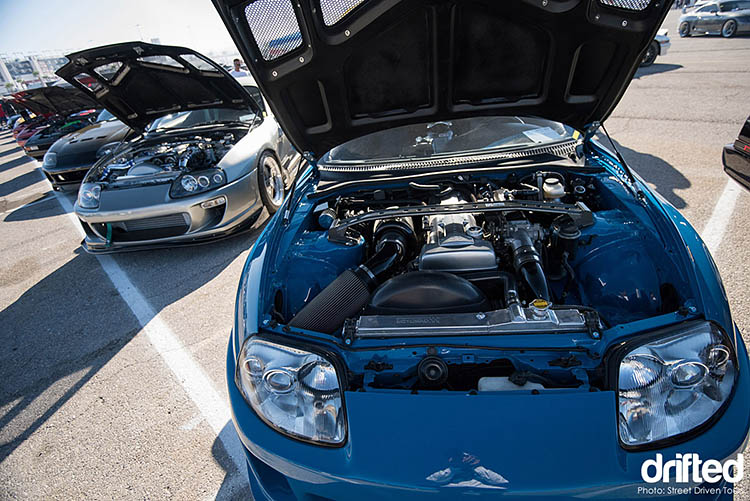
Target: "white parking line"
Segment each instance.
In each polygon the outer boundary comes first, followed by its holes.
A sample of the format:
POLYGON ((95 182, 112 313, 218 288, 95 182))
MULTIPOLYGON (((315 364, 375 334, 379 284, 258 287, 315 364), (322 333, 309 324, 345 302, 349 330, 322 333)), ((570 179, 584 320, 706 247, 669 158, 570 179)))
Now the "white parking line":
MULTIPOLYGON (((115 260, 109 255, 96 255, 98 261, 120 295, 138 320, 147 338, 165 362, 220 441, 241 475, 245 470, 245 461, 243 448, 232 426, 230 410, 225 400, 216 390, 210 380, 178 338, 152 307, 115 260)), ((55 191, 55 196, 81 236, 85 238, 85 233, 74 213, 74 208, 68 199, 55 191)), ((236 481, 224 486, 223 494, 229 494, 236 481)), ((46 179, 40 169, 40 174, 46 179)))
POLYGON ((719 199, 716 204, 710 217, 701 233, 702 238, 711 253, 715 254, 721 243, 724 235, 729 224, 739 195, 742 189, 739 184, 730 178, 727 183, 719 199))

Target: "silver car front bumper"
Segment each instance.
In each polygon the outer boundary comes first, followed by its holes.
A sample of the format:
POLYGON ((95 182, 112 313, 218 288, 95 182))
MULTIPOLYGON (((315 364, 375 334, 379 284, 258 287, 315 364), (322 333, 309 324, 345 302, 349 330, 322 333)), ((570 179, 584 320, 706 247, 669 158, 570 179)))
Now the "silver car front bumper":
POLYGON ((85 250, 92 253, 107 253, 146 248, 193 244, 228 236, 247 229, 253 224, 263 207, 258 191, 257 171, 253 170, 243 177, 215 190, 184 198, 169 199, 169 184, 112 191, 99 209, 92 210, 81 208, 76 204, 75 211, 87 234, 82 244, 85 250), (202 204, 223 199, 225 203, 205 209, 202 204))

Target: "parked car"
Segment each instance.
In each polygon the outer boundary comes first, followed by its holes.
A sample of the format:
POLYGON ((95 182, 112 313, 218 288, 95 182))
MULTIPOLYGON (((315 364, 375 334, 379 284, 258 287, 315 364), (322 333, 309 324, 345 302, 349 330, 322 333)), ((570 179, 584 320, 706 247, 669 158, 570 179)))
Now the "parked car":
POLYGON ((26 141, 34 135, 40 131, 44 129, 49 126, 49 121, 53 117, 44 117, 44 119, 37 122, 27 124, 27 126, 20 128, 15 138, 17 143, 19 147, 24 148, 26 141))
POLYGON ((17 121, 21 119, 22 118, 22 114, 14 114, 10 116, 9 116, 5 125, 4 124, 4 129, 8 129, 12 131, 17 121))
POLYGON ((667 29, 660 29, 654 39, 649 45, 640 64, 641 67, 647 67, 652 65, 658 56, 662 56, 666 55, 671 45, 667 29))
POLYGON ((227 377, 232 419, 245 450, 254 499, 601 498, 636 499, 640 489, 674 485, 651 484, 641 474, 645 460, 680 458, 683 452, 723 461, 743 450, 750 426, 750 369, 746 347, 732 317, 716 266, 693 226, 628 167, 620 155, 592 139, 623 94, 671 4, 606 0, 584 5, 506 4, 491 0, 383 3, 317 2, 213 0, 281 126, 310 164, 252 249, 240 279, 235 317, 227 354, 227 377), (267 42, 296 29, 300 40, 267 53, 267 42))
POLYGON ((31 116, 27 119, 23 119, 17 120, 12 130, 13 137, 18 141, 20 136, 22 136, 21 140, 25 142, 33 133, 30 131, 37 130, 46 125, 53 115, 47 112, 46 114, 31 116))
POLYGON ((113 151, 122 142, 135 136, 134 131, 106 110, 101 110, 94 124, 58 139, 49 149, 43 158, 42 169, 55 190, 78 189, 85 175, 97 160, 113 151))
POLYGON ((730 0, 717 2, 709 2, 687 11, 679 19, 679 33, 682 38, 700 34, 720 35, 726 38, 730 38, 738 34, 750 33, 750 0, 730 0))
POLYGON ((266 116, 251 92, 260 95, 252 79, 244 80, 250 92, 238 81, 205 56, 186 48, 130 42, 89 49, 68 55, 70 62, 57 71, 58 75, 92 94, 99 104, 139 134, 97 161, 86 175, 80 188, 75 210, 86 231, 83 247, 90 252, 111 252, 149 247, 198 243, 231 235, 251 227, 264 207, 273 214, 283 202, 287 181, 296 171, 300 158, 272 116, 266 116), (80 83, 83 76, 96 80, 95 85, 80 83))
POLYGON ((19 146, 24 147, 27 140, 32 136, 47 126, 58 123, 69 115, 85 110, 96 108, 96 102, 77 88, 67 86, 54 86, 31 89, 13 94, 14 99, 27 109, 33 112, 35 116, 14 126, 13 134, 19 146))
POLYGON ((90 125, 94 122, 99 113, 99 110, 91 109, 71 114, 64 118, 60 118, 41 128, 30 137, 23 146, 25 154, 35 159, 41 159, 53 143, 60 138, 70 133, 74 132, 90 125))
POLYGON ((750 118, 749 116, 734 143, 724 146, 722 158, 725 172, 731 177, 750 190, 750 118))

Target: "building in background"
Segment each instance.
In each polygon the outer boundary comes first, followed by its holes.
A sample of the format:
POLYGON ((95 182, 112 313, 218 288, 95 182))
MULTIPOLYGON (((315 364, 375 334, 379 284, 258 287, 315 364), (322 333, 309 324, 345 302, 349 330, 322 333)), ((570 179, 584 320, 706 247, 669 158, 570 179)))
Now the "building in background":
POLYGON ((67 59, 61 56, 41 56, 31 55, 18 57, 0 56, 0 95, 12 93, 22 90, 50 85, 59 80, 55 74, 56 70, 66 63, 67 59))

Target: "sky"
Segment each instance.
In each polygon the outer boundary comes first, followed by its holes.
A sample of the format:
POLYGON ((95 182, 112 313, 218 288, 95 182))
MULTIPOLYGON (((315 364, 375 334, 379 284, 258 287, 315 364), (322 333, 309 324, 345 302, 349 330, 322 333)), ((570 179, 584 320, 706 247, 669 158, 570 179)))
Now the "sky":
POLYGON ((120 42, 158 38, 162 44, 186 46, 202 53, 232 51, 237 50, 210 0, 0 0, 0 56, 13 57, 18 52, 29 54, 50 51, 62 54, 85 48, 120 42))

